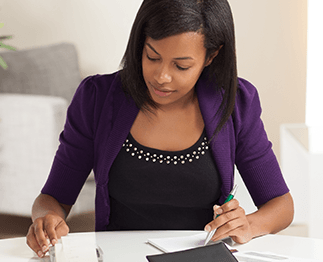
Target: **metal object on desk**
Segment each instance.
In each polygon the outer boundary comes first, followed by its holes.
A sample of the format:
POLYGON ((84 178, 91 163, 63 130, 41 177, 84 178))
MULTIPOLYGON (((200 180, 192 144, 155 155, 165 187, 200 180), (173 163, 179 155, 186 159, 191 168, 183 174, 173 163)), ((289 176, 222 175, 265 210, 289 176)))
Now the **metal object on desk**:
MULTIPOLYGON (((56 262, 55 249, 54 245, 49 248, 49 252, 50 262, 56 262)), ((96 252, 98 260, 98 262, 103 262, 103 253, 102 249, 98 246, 96 246, 96 252)))

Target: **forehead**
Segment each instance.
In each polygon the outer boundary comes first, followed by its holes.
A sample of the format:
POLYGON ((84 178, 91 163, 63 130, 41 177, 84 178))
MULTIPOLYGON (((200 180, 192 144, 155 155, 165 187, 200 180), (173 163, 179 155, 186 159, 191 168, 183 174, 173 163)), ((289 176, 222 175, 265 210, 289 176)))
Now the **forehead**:
POLYGON ((146 44, 149 44, 156 51, 162 56, 182 57, 183 56, 202 57, 204 58, 206 51, 204 44, 204 35, 200 33, 196 32, 187 32, 176 35, 167 37, 159 40, 155 40, 149 37, 146 38, 146 44))

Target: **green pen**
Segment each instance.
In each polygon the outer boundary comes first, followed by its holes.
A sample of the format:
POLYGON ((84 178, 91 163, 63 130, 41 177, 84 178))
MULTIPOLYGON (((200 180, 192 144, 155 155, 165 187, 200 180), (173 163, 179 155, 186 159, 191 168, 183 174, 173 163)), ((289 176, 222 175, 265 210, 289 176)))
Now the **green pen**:
MULTIPOLYGON (((239 185, 235 185, 234 187, 229 194, 229 195, 226 199, 224 203, 226 203, 232 200, 234 197, 236 193, 238 186, 239 185)), ((208 244, 211 239, 216 231, 216 229, 215 229, 208 233, 208 234, 205 241, 204 246, 208 244)), ((219 214, 215 217, 217 218, 219 215, 219 214)))

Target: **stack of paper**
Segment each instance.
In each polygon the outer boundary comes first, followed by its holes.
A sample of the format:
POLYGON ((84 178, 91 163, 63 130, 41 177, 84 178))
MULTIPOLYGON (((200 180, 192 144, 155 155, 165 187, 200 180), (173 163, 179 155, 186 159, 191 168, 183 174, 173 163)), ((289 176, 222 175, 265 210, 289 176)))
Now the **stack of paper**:
MULTIPOLYGON (((181 237, 163 238, 156 238, 148 239, 148 243, 154 246, 160 250, 166 253, 171 252, 181 251, 204 246, 204 243, 207 236, 207 232, 203 232, 203 233, 196 234, 194 235, 181 237)), ((214 244, 215 242, 210 241, 210 244, 214 244)))
POLYGON ((82 237, 82 235, 70 235, 65 237, 62 237, 61 242, 55 245, 55 252, 56 262, 98 262, 95 239, 88 236, 82 237))

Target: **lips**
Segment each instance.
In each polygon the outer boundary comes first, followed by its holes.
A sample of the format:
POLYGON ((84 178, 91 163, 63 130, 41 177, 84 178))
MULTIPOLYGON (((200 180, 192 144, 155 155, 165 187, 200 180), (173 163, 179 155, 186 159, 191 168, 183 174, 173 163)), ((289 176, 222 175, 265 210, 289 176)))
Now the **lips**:
POLYGON ((154 92, 157 96, 164 97, 171 95, 174 91, 173 90, 165 89, 156 88, 155 86, 150 83, 150 84, 152 87, 154 92))

